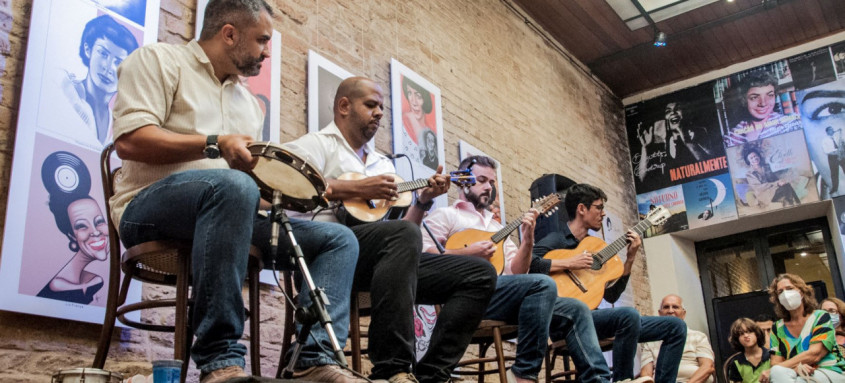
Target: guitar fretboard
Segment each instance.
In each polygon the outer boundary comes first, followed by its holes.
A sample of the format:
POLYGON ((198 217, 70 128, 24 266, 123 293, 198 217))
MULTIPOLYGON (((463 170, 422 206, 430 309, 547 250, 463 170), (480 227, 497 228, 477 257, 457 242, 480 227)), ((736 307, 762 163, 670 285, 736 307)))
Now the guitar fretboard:
POLYGON ((418 180, 404 182, 397 184, 397 192, 400 193, 406 192, 419 189, 424 188, 428 186, 428 179, 416 179, 418 180))
POLYGON ((508 224, 503 228, 491 236, 491 241, 495 243, 499 243, 509 236, 511 232, 518 228, 522 221, 523 220, 512 220, 512 222, 508 224))
MULTIPOLYGON (((605 263, 621 250, 627 246, 626 235, 623 235, 594 255, 601 265, 605 263)), ((634 226, 630 229, 637 233, 638 235, 642 236, 645 231, 653 225, 647 218, 634 226)))

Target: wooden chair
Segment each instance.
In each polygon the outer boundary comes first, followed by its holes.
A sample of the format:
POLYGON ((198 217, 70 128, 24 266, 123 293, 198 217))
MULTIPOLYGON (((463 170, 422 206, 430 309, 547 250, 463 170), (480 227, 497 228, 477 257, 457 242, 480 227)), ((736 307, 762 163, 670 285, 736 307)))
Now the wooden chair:
POLYGON ((352 291, 350 305, 350 328, 349 335, 350 351, 345 352, 346 356, 351 356, 352 368, 359 373, 363 373, 362 368, 362 355, 368 354, 368 348, 362 348, 361 343, 361 338, 368 338, 368 330, 361 330, 360 317, 366 317, 371 315, 371 297, 369 292, 356 292, 352 291))
POLYGON ((728 375, 728 371, 731 365, 741 353, 742 352, 736 352, 726 359, 727 360, 723 363, 722 370, 722 379, 723 377, 725 383, 730 383, 729 377, 728 375))
MULTIPOLYGON (((145 242, 129 248, 118 258, 121 249, 118 230, 111 218, 111 209, 108 203, 114 192, 113 178, 120 168, 111 169, 111 157, 114 151, 114 144, 108 144, 101 153, 101 170, 109 230, 110 262, 108 296, 104 322, 93 366, 102 370, 107 358, 116 320, 130 327, 149 331, 174 332, 174 359, 183 360, 181 379, 184 383, 189 362, 189 353, 193 338, 189 292, 191 268, 191 253, 192 245, 190 241, 166 240, 145 242), (137 303, 125 304, 130 283, 133 279, 143 282, 176 287, 176 299, 147 300, 137 303), (175 325, 161 325, 134 321, 126 318, 126 313, 162 307, 175 307, 175 325), (121 270, 125 276, 121 283, 121 270)), ((246 313, 250 321, 250 345, 252 374, 259 377, 261 373, 260 359, 259 306, 259 274, 262 268, 261 253, 254 245, 249 251, 248 282, 249 294, 249 308, 246 313)))
POLYGON ((461 360, 458 364, 456 369, 452 373, 456 375, 473 375, 477 376, 478 382, 483 383, 485 375, 498 373, 500 382, 507 383, 506 369, 507 371, 506 361, 512 361, 516 358, 510 355, 506 356, 503 349, 503 341, 516 338, 518 335, 518 326, 514 325, 509 325, 503 321, 487 320, 482 320, 472 338, 471 344, 478 345, 478 357, 466 360, 461 360), (478 365, 478 371, 463 371, 458 368, 472 365, 478 365), (496 362, 498 368, 494 370, 486 370, 486 363, 496 362), (491 346, 494 346, 495 356, 486 357, 486 353, 491 346))
MULTIPOLYGON (((546 367, 546 371, 545 383, 560 382, 573 382, 577 381, 577 371, 571 367, 570 360, 570 354, 565 340, 559 340, 549 345, 545 358, 546 367), (558 356, 562 357, 564 371, 555 373, 553 370, 555 365, 555 361, 558 356)), ((604 352, 612 350, 614 338, 599 339, 600 349, 604 352)))

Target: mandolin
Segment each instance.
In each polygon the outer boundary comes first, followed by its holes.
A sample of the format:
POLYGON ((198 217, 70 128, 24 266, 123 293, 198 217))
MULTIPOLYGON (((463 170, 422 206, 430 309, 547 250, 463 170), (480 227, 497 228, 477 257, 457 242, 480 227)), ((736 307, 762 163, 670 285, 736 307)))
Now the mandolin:
MULTIPOLYGON (((397 200, 380 199, 366 200, 362 198, 352 198, 343 200, 341 205, 336 209, 336 215, 339 221, 348 226, 354 226, 359 224, 375 222, 384 218, 392 207, 403 208, 408 207, 413 200, 412 191, 429 186, 428 177, 406 182, 399 176, 395 174, 387 174, 394 177, 397 187, 398 196, 397 200)), ((458 170, 450 173, 450 181, 461 187, 476 185, 475 176, 468 170, 458 170)), ((369 177, 363 174, 352 172, 341 174, 337 179, 342 180, 359 180, 369 177)))
POLYGON ((549 251, 543 258, 553 260, 572 258, 586 251, 593 254, 593 264, 589 269, 567 270, 551 273, 550 276, 554 279, 558 289, 558 296, 563 297, 575 298, 583 302, 591 309, 597 308, 602 300, 607 283, 621 277, 624 271, 624 265, 617 253, 628 245, 626 237, 628 231, 632 230, 641 236, 650 227, 662 224, 672 215, 664 206, 659 206, 649 212, 645 218, 609 245, 597 237, 588 236, 583 239, 575 249, 562 249, 549 251))
MULTIPOLYGON (((495 233, 487 231, 474 229, 467 229, 456 233, 449 237, 445 245, 445 249, 459 249, 470 245, 477 242, 489 240, 496 244, 496 249, 490 260, 499 275, 504 271, 504 240, 516 229, 521 225, 522 221, 520 220, 514 220, 503 228, 495 233)), ((555 212, 561 200, 561 196, 556 193, 552 193, 533 202, 532 207, 538 210, 541 215, 548 216, 555 212)))

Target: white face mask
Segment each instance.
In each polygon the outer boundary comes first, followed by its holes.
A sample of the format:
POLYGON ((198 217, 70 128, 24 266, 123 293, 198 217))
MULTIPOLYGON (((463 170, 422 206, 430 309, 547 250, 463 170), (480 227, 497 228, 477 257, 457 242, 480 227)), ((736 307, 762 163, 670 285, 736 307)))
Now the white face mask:
POLYGON ((829 314, 831 318, 831 323, 834 328, 837 328, 839 325, 840 321, 840 317, 838 313, 829 313, 829 314))
POLYGON ((779 302, 789 311, 797 309, 802 304, 802 298, 800 292, 797 290, 784 290, 779 296, 779 302))

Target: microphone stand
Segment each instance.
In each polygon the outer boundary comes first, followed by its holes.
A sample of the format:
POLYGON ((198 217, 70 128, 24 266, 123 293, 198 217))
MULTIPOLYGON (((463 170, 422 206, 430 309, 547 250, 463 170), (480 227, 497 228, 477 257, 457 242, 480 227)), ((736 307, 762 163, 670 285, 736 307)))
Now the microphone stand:
POLYGON ((296 321, 303 326, 297 337, 296 345, 290 360, 283 372, 284 379, 292 379, 296 362, 310 334, 312 326, 319 321, 326 331, 333 349, 335 359, 341 367, 347 368, 346 359, 331 325, 332 321, 326 309, 329 302, 322 288, 317 288, 314 283, 300 247, 295 237, 288 217, 281 205, 281 192, 275 189, 273 197, 273 203, 271 216, 272 222, 271 247, 274 253, 274 260, 278 250, 279 224, 283 227, 289 238, 294 249, 294 261, 299 268, 305 282, 310 291, 311 305, 307 307, 297 307, 295 314, 296 321))

